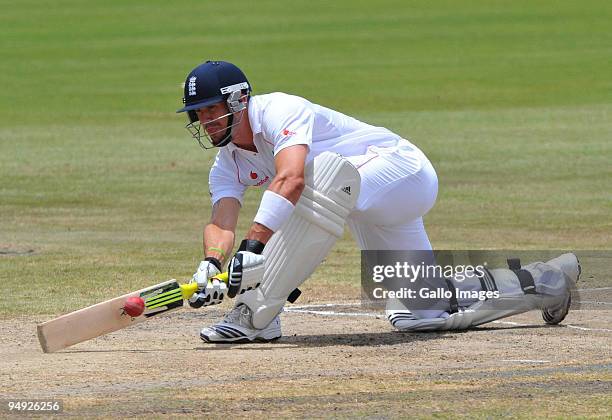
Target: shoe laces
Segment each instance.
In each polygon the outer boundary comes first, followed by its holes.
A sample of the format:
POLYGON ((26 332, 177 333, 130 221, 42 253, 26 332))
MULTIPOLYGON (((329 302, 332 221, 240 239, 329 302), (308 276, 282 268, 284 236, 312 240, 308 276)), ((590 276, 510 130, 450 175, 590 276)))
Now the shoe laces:
POLYGON ((225 317, 223 321, 225 323, 229 323, 236 324, 250 328, 252 327, 250 320, 251 316, 251 312, 247 305, 241 304, 231 310, 225 317))

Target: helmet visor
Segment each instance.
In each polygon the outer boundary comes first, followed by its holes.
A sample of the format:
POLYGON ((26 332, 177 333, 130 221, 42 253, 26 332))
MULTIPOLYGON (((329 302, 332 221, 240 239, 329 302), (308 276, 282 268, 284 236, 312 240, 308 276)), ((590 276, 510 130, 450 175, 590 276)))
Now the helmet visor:
POLYGON ((178 113, 192 111, 212 105, 224 101, 224 95, 219 95, 214 97, 208 98, 202 101, 194 102, 196 103, 187 104, 182 108, 176 111, 178 113))

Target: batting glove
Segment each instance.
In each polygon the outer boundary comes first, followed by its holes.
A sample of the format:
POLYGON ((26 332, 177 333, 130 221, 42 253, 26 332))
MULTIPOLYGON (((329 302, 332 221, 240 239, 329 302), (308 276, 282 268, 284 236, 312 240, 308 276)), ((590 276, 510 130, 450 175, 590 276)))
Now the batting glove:
POLYGON ((213 257, 206 257, 205 260, 201 261, 190 283, 196 282, 198 285, 198 290, 204 290, 208 285, 208 279, 217 275, 221 273, 221 265, 220 261, 213 257))
POLYGON ((265 245, 257 240, 252 240, 244 239, 238 250, 229 262, 228 271, 228 296, 232 298, 249 290, 257 288, 263 280, 265 258, 262 254, 265 245))
POLYGON ((201 261, 198 268, 194 274, 190 283, 197 283, 198 287, 198 292, 193 295, 189 300, 190 306, 195 308, 220 303, 227 292, 227 287, 225 283, 216 279, 210 280, 209 279, 221 273, 221 265, 220 261, 213 257, 208 257, 201 261))
POLYGON ((208 283, 207 287, 193 295, 189 300, 189 305, 194 308, 199 308, 205 306, 209 306, 222 303, 224 296, 227 295, 227 285, 222 281, 216 278, 212 278, 208 283))

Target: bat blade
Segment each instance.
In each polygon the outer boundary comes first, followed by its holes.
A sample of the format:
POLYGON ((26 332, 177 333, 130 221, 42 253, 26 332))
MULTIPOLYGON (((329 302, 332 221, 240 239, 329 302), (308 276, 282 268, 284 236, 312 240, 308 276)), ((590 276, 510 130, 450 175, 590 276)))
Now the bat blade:
MULTIPOLYGON (((55 352, 81 342, 89 340, 144 321, 155 316, 179 309, 184 306, 184 300, 192 296, 197 290, 197 283, 180 284, 175 280, 170 280, 165 282, 111 299, 61 316, 37 325, 37 333, 41 347, 45 353, 55 352), (141 297, 145 302, 145 309, 143 313, 135 318, 125 314, 123 309, 126 299, 134 296, 141 297)), ((216 278, 227 283, 228 273, 220 273, 216 278)))
POLYGON ((179 309, 184 305, 183 295, 178 299, 164 301, 152 308, 147 307, 146 303, 151 296, 157 296, 171 290, 181 290, 181 286, 176 280, 170 280, 163 283, 120 296, 70 313, 37 325, 37 333, 42 348, 45 353, 54 352, 84 341, 139 323, 153 316, 179 309), (139 317, 132 317, 124 313, 123 309, 126 299, 135 296, 139 296, 145 299, 145 311, 139 317))

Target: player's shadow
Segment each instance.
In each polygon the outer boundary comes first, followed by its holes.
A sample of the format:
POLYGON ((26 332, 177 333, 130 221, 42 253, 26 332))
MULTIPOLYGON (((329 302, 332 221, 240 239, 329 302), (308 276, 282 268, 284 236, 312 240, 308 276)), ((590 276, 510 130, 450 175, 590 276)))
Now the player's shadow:
POLYGON ((449 333, 445 332, 417 333, 404 333, 396 331, 386 331, 384 332, 324 334, 318 335, 296 335, 282 338, 279 342, 296 345, 298 347, 313 347, 346 346, 359 347, 368 346, 380 346, 420 342, 435 340, 443 337, 449 333))
POLYGON ((564 327, 563 325, 552 325, 543 324, 539 325, 514 325, 510 326, 506 325, 500 326, 482 326, 474 327, 467 331, 476 332, 500 331, 507 330, 535 329, 557 328, 564 327))
POLYGON ((342 345, 357 347, 368 346, 380 346, 422 342, 450 337, 471 332, 484 331, 535 328, 540 328, 543 326, 522 325, 517 326, 489 327, 479 327, 468 330, 456 331, 416 332, 408 332, 392 331, 369 333, 350 333, 334 334, 312 335, 297 335, 284 337, 278 341, 280 343, 293 344, 299 347, 322 347, 342 345))
POLYGON ((242 350, 265 350, 278 349, 284 347, 288 348, 297 347, 318 347, 341 346, 354 346, 352 347, 391 345, 404 343, 428 341, 437 339, 450 333, 444 332, 420 333, 402 333, 394 331, 386 331, 388 332, 368 333, 353 333, 285 336, 271 343, 261 344, 211 344, 201 347, 197 347, 196 350, 208 351, 213 350, 222 350, 232 348, 242 350))
POLYGON ((417 332, 407 332, 391 331, 368 333, 351 333, 285 336, 271 343, 259 344, 230 344, 209 344, 194 348, 197 350, 208 351, 232 349, 255 351, 278 349, 284 347, 319 347, 342 346, 362 347, 367 346, 384 346, 422 342, 455 336, 467 333, 540 328, 550 327, 545 325, 517 325, 515 326, 502 326, 478 327, 467 330, 457 331, 417 332))

